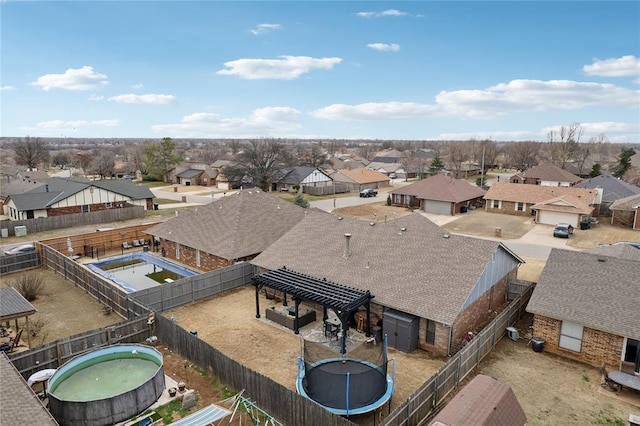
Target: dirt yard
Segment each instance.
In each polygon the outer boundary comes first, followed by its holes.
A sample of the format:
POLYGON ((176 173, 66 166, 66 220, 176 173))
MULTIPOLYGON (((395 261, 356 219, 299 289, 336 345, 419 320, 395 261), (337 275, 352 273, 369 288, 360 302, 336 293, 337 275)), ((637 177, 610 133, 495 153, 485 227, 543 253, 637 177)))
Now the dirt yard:
POLYGON ((356 206, 346 207, 340 208, 335 210, 334 214, 338 216, 344 216, 353 217, 364 220, 377 222, 381 222, 385 220, 390 220, 415 213, 411 210, 403 207, 387 206, 385 202, 377 202, 356 206))

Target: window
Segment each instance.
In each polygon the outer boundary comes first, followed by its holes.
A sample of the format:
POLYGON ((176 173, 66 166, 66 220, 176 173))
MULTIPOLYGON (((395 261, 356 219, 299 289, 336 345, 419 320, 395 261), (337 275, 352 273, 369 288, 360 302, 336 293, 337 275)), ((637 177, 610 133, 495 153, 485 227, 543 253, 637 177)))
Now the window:
POLYGON ((501 204, 501 201, 499 200, 492 200, 492 208, 497 209, 499 209, 501 204))
POLYGON ((89 205, 82 205, 81 209, 82 213, 88 213, 89 211, 89 205))
POLYGON ((634 363, 634 369, 636 372, 640 372, 640 341, 635 340, 630 338, 627 338, 624 355, 624 361, 627 362, 634 363))
POLYGON ((431 320, 427 320, 426 341, 427 344, 431 344, 431 345, 435 344, 436 324, 435 322, 431 320))
POLYGON ((199 249, 196 249, 196 266, 201 266, 201 262, 200 251, 199 249))
POLYGON ((525 203, 519 202, 517 202, 516 205, 516 210, 519 211, 524 211, 525 209, 525 203))
POLYGON ((108 208, 112 208, 112 204, 111 202, 107 202, 106 204, 105 202, 105 207, 108 208))
POLYGON ((560 334, 559 347, 571 350, 577 352, 581 352, 581 346, 583 335, 583 326, 581 325, 565 321, 563 321, 561 327, 560 334))
POLYGON ((176 252, 175 250, 176 259, 180 259, 180 244, 178 243, 176 243, 176 252))

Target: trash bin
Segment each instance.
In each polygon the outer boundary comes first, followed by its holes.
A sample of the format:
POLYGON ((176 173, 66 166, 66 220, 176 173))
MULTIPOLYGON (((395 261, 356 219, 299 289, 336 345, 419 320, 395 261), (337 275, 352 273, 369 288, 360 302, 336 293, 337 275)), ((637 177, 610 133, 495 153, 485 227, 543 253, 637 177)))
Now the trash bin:
POLYGON ((153 206, 153 210, 159 210, 159 205, 158 203, 154 203, 153 206))
POLYGON ((146 244, 144 245, 143 246, 143 252, 148 252, 149 250, 149 246, 150 245, 146 244))
POLYGON ((517 329, 513 327, 507 327, 506 329, 508 338, 514 341, 517 341, 519 338, 519 333, 517 329))
POLYGON ((460 209, 460 213, 467 213, 468 209, 468 207, 466 206, 461 206, 460 209))
POLYGON ((376 340, 376 343, 381 343, 382 341, 382 327, 378 326, 374 326, 373 328, 372 326, 372 333, 376 340))
POLYGON ((590 229, 591 227, 591 223, 588 219, 587 221, 584 221, 580 222, 580 229, 583 230, 590 229))
POLYGON ((532 347, 534 352, 542 352, 544 345, 545 341, 543 339, 535 337, 534 336, 531 340, 532 347))

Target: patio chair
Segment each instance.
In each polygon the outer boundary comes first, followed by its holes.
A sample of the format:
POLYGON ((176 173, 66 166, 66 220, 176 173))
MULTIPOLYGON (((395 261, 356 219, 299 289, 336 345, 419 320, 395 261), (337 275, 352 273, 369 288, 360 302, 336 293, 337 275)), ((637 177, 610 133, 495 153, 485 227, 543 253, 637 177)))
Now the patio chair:
POLYGON ((611 380, 608 376, 608 372, 606 369, 604 363, 601 367, 600 371, 603 377, 603 382, 602 380, 601 386, 611 391, 613 391, 618 392, 620 389, 620 385, 611 380))
POLYGON ((142 245, 138 239, 134 239, 132 243, 133 247, 138 247, 142 246, 142 245))
POLYGON ((122 243, 122 248, 124 249, 128 249, 133 247, 129 245, 128 242, 127 243, 126 241, 122 243))

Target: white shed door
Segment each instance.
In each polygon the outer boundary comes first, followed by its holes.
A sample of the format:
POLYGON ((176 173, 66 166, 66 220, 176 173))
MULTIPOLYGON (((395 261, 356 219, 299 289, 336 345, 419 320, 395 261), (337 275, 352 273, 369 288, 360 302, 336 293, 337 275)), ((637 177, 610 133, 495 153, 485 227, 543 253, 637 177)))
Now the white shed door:
POLYGON ((578 223, 578 219, 579 215, 574 213, 559 212, 553 211, 540 211, 539 218, 539 223, 551 225, 555 225, 559 223, 568 223, 577 228, 579 224, 578 223))
POLYGON ((447 215, 451 215, 451 203, 442 201, 425 200, 424 211, 430 213, 447 215))

